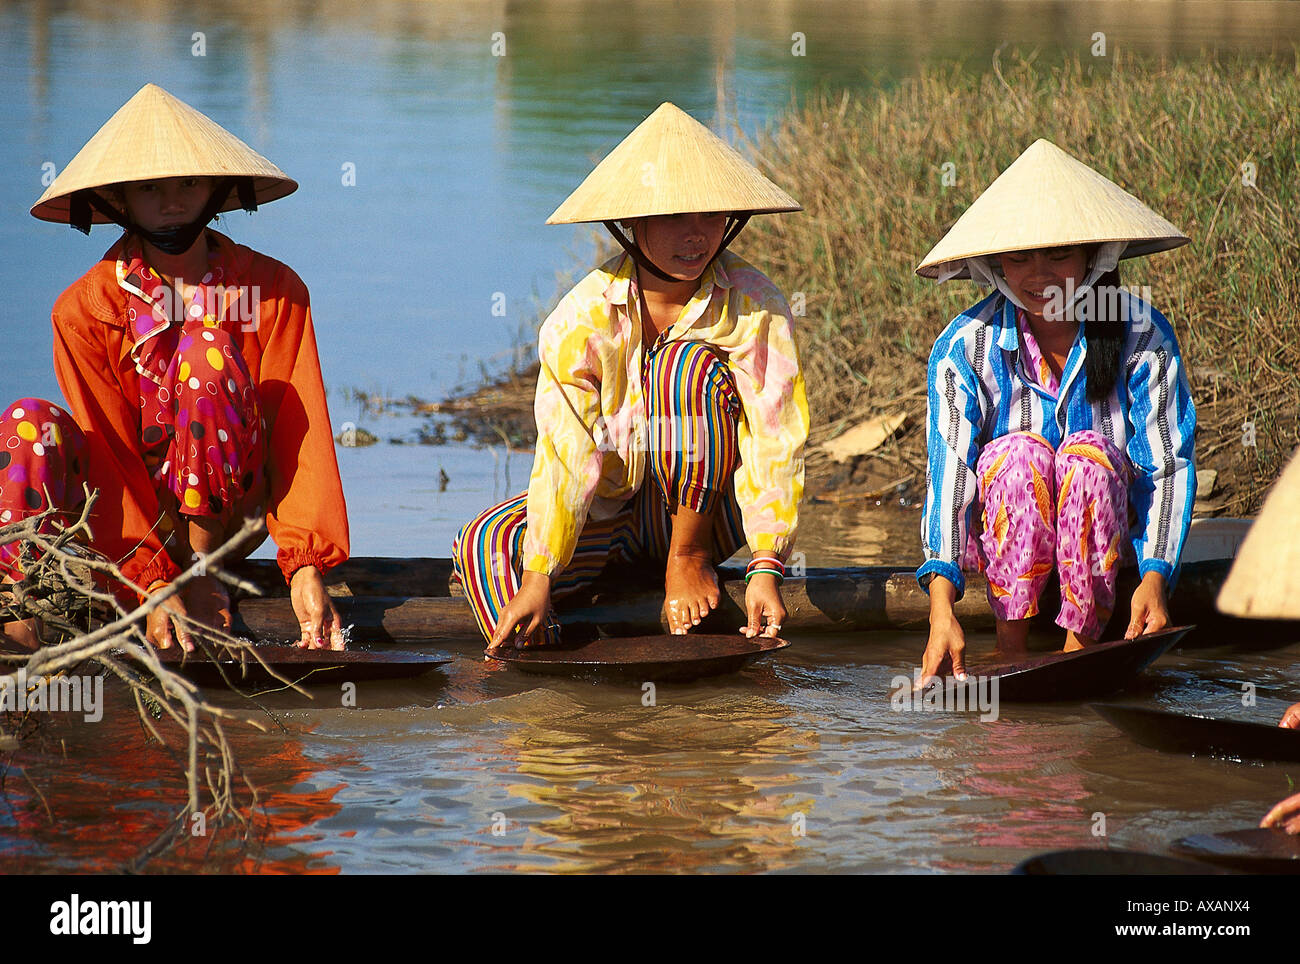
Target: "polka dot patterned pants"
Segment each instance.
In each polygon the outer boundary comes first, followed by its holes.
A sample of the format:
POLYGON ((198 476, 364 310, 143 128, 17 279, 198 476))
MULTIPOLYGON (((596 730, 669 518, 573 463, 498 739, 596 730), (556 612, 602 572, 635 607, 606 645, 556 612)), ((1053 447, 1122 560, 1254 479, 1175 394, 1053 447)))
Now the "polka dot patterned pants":
POLYGON ((187 326, 179 341, 162 386, 157 387, 158 405, 143 407, 152 416, 153 424, 141 426, 144 445, 160 447, 165 438, 168 442, 165 457, 154 478, 171 492, 182 515, 221 517, 243 502, 263 475, 264 429, 257 394, 240 353, 230 336, 220 329, 187 326))
MULTIPOLYGON (((53 507, 77 512, 84 502, 83 484, 87 479, 87 448, 84 436, 70 415, 59 407, 41 399, 25 398, 17 401, 0 413, 0 526, 15 523, 53 507)), ((0 574, 17 578, 20 574, 17 565, 19 543, 11 542, 0 547, 0 574)), ((46 524, 42 531, 51 531, 52 527, 46 524)))

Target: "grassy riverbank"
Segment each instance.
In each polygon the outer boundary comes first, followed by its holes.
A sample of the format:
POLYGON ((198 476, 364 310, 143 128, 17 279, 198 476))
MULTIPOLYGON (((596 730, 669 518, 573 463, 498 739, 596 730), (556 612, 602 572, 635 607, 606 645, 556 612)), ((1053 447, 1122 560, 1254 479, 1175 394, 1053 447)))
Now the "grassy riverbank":
POLYGON ((989 183, 1037 137, 1045 137, 1116 181, 1180 227, 1193 241, 1177 251, 1120 263, 1123 283, 1149 286, 1155 306, 1170 318, 1181 340, 1199 416, 1198 461, 1220 472, 1211 503, 1230 515, 1252 512, 1296 445, 1300 376, 1300 201, 1296 162, 1300 149, 1300 76, 1295 63, 1206 60, 1168 65, 1097 59, 1043 70, 1021 58, 974 77, 936 68, 873 98, 826 94, 791 113, 756 146, 769 172, 806 207, 802 216, 756 218, 743 237, 742 252, 763 264, 788 292, 805 292, 804 350, 820 439, 870 414, 905 410, 910 427, 892 456, 920 466, 924 454, 925 368, 931 342, 950 318, 982 295, 970 281, 936 285, 913 275, 916 263, 989 183), (1254 447, 1243 446, 1245 422, 1254 422, 1254 447))
MULTIPOLYGON (((1216 489, 1202 495, 1209 513, 1250 514, 1296 445, 1300 390, 1300 187, 1298 183, 1300 74, 1294 58, 1284 61, 1203 60, 1171 64, 1098 57, 1045 68, 1019 57, 992 63, 983 74, 936 67, 875 96, 827 92, 792 110, 750 148, 766 171, 805 206, 802 214, 756 217, 734 247, 766 270, 804 312, 800 322, 816 444, 875 414, 905 412, 909 420, 899 437, 854 465, 833 465, 815 449, 810 456, 813 494, 834 495, 912 476, 912 492, 918 494, 924 471, 925 368, 931 343, 951 317, 983 295, 971 282, 934 283, 914 276, 914 266, 988 184, 1037 137, 1047 138, 1113 179, 1180 227, 1193 241, 1176 251, 1120 263, 1123 283, 1148 287, 1154 304, 1172 321, 1182 344, 1199 416, 1198 467, 1218 470, 1216 489)), ((530 373, 518 372, 458 406, 471 419, 504 427, 516 444, 530 444, 530 373)))

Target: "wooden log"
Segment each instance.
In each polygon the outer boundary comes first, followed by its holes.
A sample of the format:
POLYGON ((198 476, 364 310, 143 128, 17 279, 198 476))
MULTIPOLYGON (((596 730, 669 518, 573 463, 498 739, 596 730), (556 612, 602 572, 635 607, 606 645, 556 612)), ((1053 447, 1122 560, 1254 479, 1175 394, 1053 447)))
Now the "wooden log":
MULTIPOLYGON (((814 632, 924 628, 928 623, 928 596, 917 586, 912 568, 879 566, 809 571, 806 577, 787 580, 781 591, 790 615, 785 624, 793 631, 814 632)), ((359 566, 341 578, 332 576, 330 590, 345 625, 354 625, 353 638, 375 642, 419 643, 441 639, 479 639, 479 633, 466 600, 449 596, 444 584, 441 595, 366 594, 354 592, 360 585, 382 591, 392 585, 429 587, 430 572, 400 572, 392 583, 384 584, 386 566, 370 568, 369 560, 353 560, 359 566)), ((663 615, 662 575, 649 570, 637 581, 638 589, 614 588, 612 581, 628 585, 625 576, 605 581, 581 597, 556 599, 561 624, 574 632, 640 635, 666 632, 669 626, 663 615)), ((238 605, 246 631, 261 639, 281 641, 297 637, 297 620, 286 597, 241 600, 238 605)), ((723 604, 701 623, 700 632, 731 633, 745 623, 743 570, 722 569, 723 604)), ((992 617, 983 598, 981 581, 958 605, 958 615, 971 629, 992 627, 992 617)))
MULTIPOLYGON (((449 597, 449 583, 453 570, 451 560, 446 558, 354 557, 326 573, 324 581, 331 596, 408 596, 449 597)), ((231 566, 232 572, 254 584, 268 597, 288 597, 288 589, 277 563, 270 559, 247 559, 231 566)))
MULTIPOLYGON (((451 568, 447 560, 357 559, 331 574, 327 580, 345 625, 354 625, 353 635, 359 642, 417 644, 453 640, 481 641, 467 601, 448 595, 445 579, 451 568), (405 593, 410 588, 442 590, 434 593, 405 593)), ((916 583, 911 567, 874 566, 809 570, 804 578, 789 578, 781 589, 788 612, 786 634, 899 630, 923 631, 928 627, 929 599, 916 583)), ((646 635, 668 631, 662 612, 662 574, 648 568, 605 580, 584 596, 557 599, 561 624, 576 634, 646 635)), ((1187 638, 1194 645, 1223 645, 1300 638, 1300 623, 1265 624, 1226 617, 1215 611, 1214 601, 1231 561, 1216 560, 1186 564, 1170 605, 1174 624, 1197 623, 1198 631, 1187 638)), ((246 632, 264 640, 284 641, 298 637, 297 621, 287 598, 243 599, 238 606, 246 632)), ((745 623, 743 573, 736 569, 722 569, 723 603, 699 628, 701 632, 730 633, 745 623)), ((993 619, 986 600, 986 581, 973 574, 956 612, 967 632, 992 629, 993 619)), ((1127 602, 1138 582, 1135 570, 1121 574, 1116 619, 1106 638, 1122 637, 1128 614, 1127 602)), ((1055 612, 1046 606, 1039 620, 1049 629, 1055 612)))

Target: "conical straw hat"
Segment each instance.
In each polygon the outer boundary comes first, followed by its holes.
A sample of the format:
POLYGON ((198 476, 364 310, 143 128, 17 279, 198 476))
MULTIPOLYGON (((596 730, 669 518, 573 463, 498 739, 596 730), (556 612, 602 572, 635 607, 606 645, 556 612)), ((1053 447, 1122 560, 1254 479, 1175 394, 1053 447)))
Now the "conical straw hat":
POLYGON ((697 212, 766 213, 801 210, 801 206, 711 131, 671 103, 664 103, 616 146, 547 220, 548 224, 611 221, 647 216, 697 212))
MULTIPOLYGON (((84 189, 103 187, 123 182, 178 176, 213 176, 252 177, 256 201, 263 203, 282 198, 297 189, 298 184, 265 158, 203 114, 154 84, 146 85, 119 109, 79 151, 31 209, 31 214, 42 220, 68 223, 71 194, 84 189)), ((222 210, 232 210, 242 206, 234 191, 222 210)), ((93 212, 93 223, 108 223, 108 219, 97 210, 93 212)))
POLYGON ((1217 599, 1218 610, 1230 615, 1253 618, 1300 619, 1300 455, 1292 459, 1268 496, 1261 512, 1249 530, 1217 599))
MULTIPOLYGON (((969 257, 1057 246, 1118 241, 1129 242, 1121 257, 1126 258, 1154 253, 1182 245, 1189 240, 1177 228, 1120 187, 1043 138, 1036 141, 984 191, 916 268, 917 275, 936 279, 953 263, 969 257)), ((965 268, 950 277, 969 278, 969 271, 965 268)))

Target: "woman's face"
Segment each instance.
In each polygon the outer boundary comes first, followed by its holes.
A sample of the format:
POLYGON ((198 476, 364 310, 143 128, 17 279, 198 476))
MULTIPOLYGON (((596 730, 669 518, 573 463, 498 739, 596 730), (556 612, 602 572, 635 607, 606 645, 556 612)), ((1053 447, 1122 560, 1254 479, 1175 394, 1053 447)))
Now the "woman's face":
POLYGON ((147 231, 156 231, 189 223, 198 217, 210 199, 214 186, 213 177, 193 176, 129 182, 121 186, 123 202, 132 221, 147 231))
POLYGON ((701 276, 705 267, 720 245, 725 231, 727 217, 726 213, 689 213, 672 215, 655 216, 638 219, 633 223, 633 235, 640 249, 660 270, 681 281, 695 281, 701 276))
POLYGON ((1085 246, 1076 245, 1005 253, 1000 256, 1002 271, 1008 285, 1031 315, 1051 320, 1060 318, 1067 301, 1086 276, 1089 251, 1085 246))

